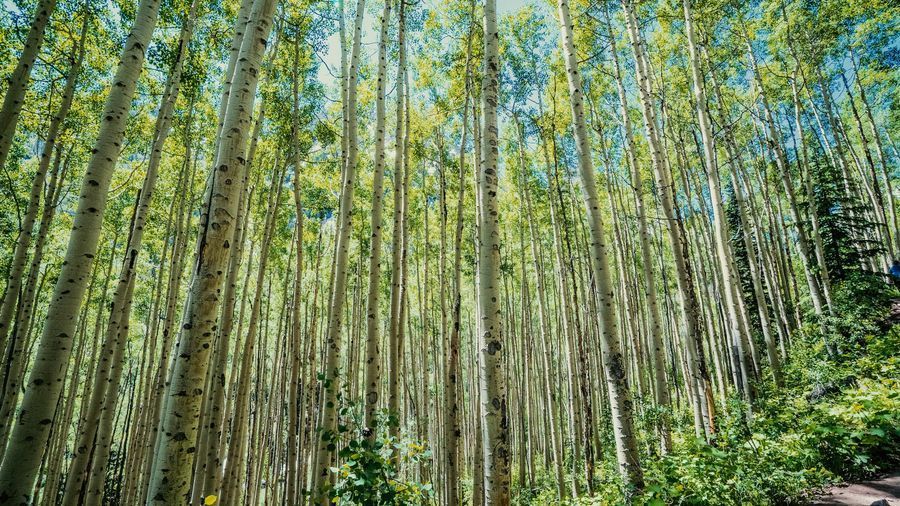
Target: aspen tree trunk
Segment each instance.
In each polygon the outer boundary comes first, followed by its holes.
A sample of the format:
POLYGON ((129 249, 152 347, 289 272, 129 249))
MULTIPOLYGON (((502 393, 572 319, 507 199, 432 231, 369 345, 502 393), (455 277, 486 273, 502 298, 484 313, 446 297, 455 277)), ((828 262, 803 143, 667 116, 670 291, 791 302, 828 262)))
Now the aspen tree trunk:
MULTIPOLYGON (((484 421, 481 415, 481 398, 482 392, 480 374, 481 370, 480 361, 477 357, 472 362, 474 380, 472 384, 476 386, 475 390, 472 395, 471 415, 473 419, 474 438, 472 455, 473 461, 473 481, 472 500, 473 506, 486 506, 485 484, 484 429, 484 421)), ((473 341, 473 353, 478 353, 478 336, 472 330, 470 325, 470 335, 473 341)))
POLYGON ((392 437, 396 437, 399 432, 400 411, 399 374, 402 355, 401 339, 400 335, 403 331, 402 308, 404 304, 402 283, 403 245, 404 241, 403 230, 404 182, 408 169, 402 142, 405 134, 404 121, 404 104, 405 82, 403 77, 406 70, 405 35, 405 2, 401 1, 399 8, 398 20, 399 24, 398 34, 399 56, 397 76, 397 96, 395 140, 395 159, 393 179, 393 226, 391 292, 388 346, 389 363, 388 394, 388 412, 390 417, 396 417, 396 424, 392 424, 389 432, 392 437))
MULTIPOLYGON (((255 293, 252 301, 245 341, 241 356, 241 360, 232 426, 231 443, 228 448, 222 496, 224 501, 235 501, 236 495, 243 485, 242 471, 245 462, 246 442, 246 431, 251 393, 250 388, 252 362, 256 352, 256 336, 261 313, 261 308, 266 271, 270 248, 263 247, 260 253, 256 279, 255 293)), ((277 188, 269 188, 262 242, 263 245, 270 244, 280 202, 283 185, 282 178, 283 171, 277 168, 271 184, 277 188)), ((259 349, 260 354, 266 353, 264 344, 259 349)))
MULTIPOLYGON (((70 374, 67 394, 64 401, 61 396, 61 407, 55 414, 52 438, 53 444, 49 452, 45 456, 45 464, 49 462, 49 468, 46 473, 46 477, 41 498, 41 505, 56 505, 59 501, 59 482, 62 472, 62 465, 66 462, 64 457, 67 446, 70 423, 56 423, 62 420, 68 421, 73 419, 76 395, 79 389, 74 386, 78 384, 82 369, 78 365, 82 364, 85 356, 86 342, 88 338, 86 331, 88 302, 83 305, 79 319, 78 346, 73 362, 74 366, 69 365, 70 374)), ((96 280, 100 265, 95 264, 92 268, 93 272, 85 300, 90 301, 96 284, 96 280)))
MULTIPOLYGON (((690 365, 690 377, 685 380, 694 400, 699 399, 699 392, 706 392, 706 396, 711 398, 708 376, 702 369, 702 333, 697 295, 693 283, 693 274, 689 259, 688 248, 680 214, 675 206, 674 189, 667 159, 660 142, 659 129, 653 108, 649 77, 640 35, 637 28, 637 23, 631 0, 622 0, 622 6, 635 60, 635 70, 645 129, 655 176, 660 206, 666 219, 669 241, 672 248, 677 284, 680 297, 682 317, 685 326, 684 337, 687 359, 690 365)), ((699 402, 693 402, 695 434, 699 437, 704 437, 710 433, 713 422, 704 420, 703 410, 699 402)))
POLYGON ((97 246, 111 178, 121 147, 126 122, 147 47, 156 23, 159 5, 158 0, 142 0, 136 12, 135 22, 123 48, 113 86, 108 94, 99 134, 85 174, 68 246, 51 302, 18 420, 12 432, 0 471, 0 501, 29 502, 34 481, 44 448, 33 441, 44 441, 51 426, 46 421, 51 420, 63 382, 63 376, 71 351, 71 341, 97 246))
MULTIPOLYGON (((154 452, 157 447, 160 429, 158 421, 164 405, 164 392, 170 369, 171 340, 176 321, 176 307, 178 302, 188 237, 191 226, 191 217, 194 211, 193 192, 179 195, 173 245, 172 262, 169 274, 163 308, 158 317, 165 320, 161 332, 160 356, 147 401, 149 411, 147 417, 148 433, 140 450, 143 455, 136 487, 137 493, 136 499, 139 504, 145 502, 154 452)), ((197 168, 195 163, 191 166, 192 139, 189 134, 185 141, 185 158, 181 182, 188 181, 189 188, 193 188, 197 168)))
POLYGON ((493 505, 507 505, 510 499, 508 414, 507 409, 507 390, 504 366, 505 362, 504 339, 501 326, 500 291, 499 281, 500 253, 498 189, 499 136, 497 114, 500 64, 499 57, 499 35, 497 25, 496 0, 486 0, 484 10, 484 73, 481 87, 483 115, 482 169, 479 181, 481 192, 481 225, 478 240, 479 318, 481 322, 480 365, 481 415, 484 419, 484 493, 486 502, 493 505))
POLYGON ((613 292, 606 251, 601 211, 599 207, 590 144, 584 110, 584 97, 573 37, 573 26, 567 0, 559 0, 558 4, 562 43, 568 81, 580 175, 591 239, 590 250, 592 271, 595 287, 599 297, 600 344, 609 396, 617 458, 626 487, 626 497, 641 493, 644 483, 639 460, 637 442, 633 427, 632 412, 633 405, 624 366, 615 319, 613 292))
POLYGON ((374 429, 375 413, 378 405, 381 375, 381 356, 379 331, 381 323, 379 304, 381 265, 382 225, 385 159, 385 94, 387 63, 386 58, 388 32, 392 0, 385 0, 381 23, 378 58, 376 102, 375 146, 371 217, 371 239, 369 257, 368 291, 366 305, 366 330, 365 413, 364 427, 370 432, 366 436, 373 439, 376 435, 374 429))
MULTIPOLYGON (((447 348, 447 364, 445 369, 444 412, 443 434, 445 449, 445 484, 446 504, 460 504, 459 483, 461 478, 460 461, 461 454, 459 449, 461 434, 459 397, 460 352, 462 269, 462 247, 464 199, 466 180, 465 157, 468 130, 470 94, 473 32, 475 27, 475 0, 470 0, 469 27, 466 43, 464 83, 464 94, 458 163, 459 164, 453 261, 452 310, 452 321, 447 348)), ((478 156, 477 152, 473 158, 478 156)))
MULTIPOLYGON (((873 208, 875 215, 879 222, 879 229, 883 228, 884 239, 883 244, 886 250, 886 264, 890 266, 891 251, 893 246, 892 229, 895 218, 893 210, 893 198, 888 202, 891 206, 891 220, 890 224, 884 213, 887 206, 885 202, 875 165, 869 145, 869 139, 866 133, 848 81, 845 72, 841 71, 840 75, 855 122, 861 143, 861 148, 865 157, 871 180, 871 192, 874 197, 873 208)), ((885 182, 889 187, 890 181, 885 171, 885 182)), ((862 86, 857 77, 857 83, 860 90, 864 95, 862 86)), ((867 182, 868 178, 862 174, 863 181, 867 182)), ((851 55, 855 69, 855 57, 851 55)))
POLYGON ((725 107, 718 82, 714 72, 712 78, 713 89, 719 102, 721 122, 725 126, 723 135, 731 169, 731 179, 741 226, 743 242, 745 246, 753 288, 768 358, 774 381, 777 387, 783 387, 784 383, 780 361, 776 348, 775 340, 771 332, 771 320, 762 284, 762 275, 757 256, 750 235, 751 227, 745 207, 745 199, 741 185, 740 178, 742 160, 738 152, 731 127, 731 120, 726 116, 725 107))
POLYGON ((235 71, 247 31, 253 29, 250 24, 252 11, 255 0, 241 0, 239 6, 229 50, 229 59, 223 77, 223 86, 217 116, 217 122, 215 153, 218 153, 221 134, 225 121, 227 109, 229 105, 232 88, 235 80, 235 71))
MULTIPOLYGON (((40 0, 36 6, 27 36, 16 66, 9 78, 9 83, 0 112, 0 167, 5 166, 10 149, 14 140, 16 127, 18 122, 34 64, 40 52, 44 39, 44 33, 51 15, 55 9, 56 0, 40 0)), ((0 316, 0 334, 4 335, 8 332, 12 317, 12 308, 0 316)))
MULTIPOLYGON (((86 46, 85 42, 91 16, 85 14, 80 37, 70 57, 70 64, 58 109, 51 119, 40 156, 38 167, 33 179, 27 208, 22 219, 19 234, 16 240, 10 262, 5 289, 0 307, 0 350, 6 351, 10 330, 23 328, 18 326, 10 327, 14 317, 28 255, 28 250, 31 244, 33 229, 45 183, 47 172, 51 163, 56 142, 72 103, 75 89, 84 58, 86 46)), ((4 130, 9 130, 11 140, 15 128, 14 124, 1 123, 4 130)), ((6 96, 7 100, 16 93, 11 85, 6 96)), ((0 132, 0 151, 6 135, 5 132, 0 132)), ((4 155, 0 155, 0 167, 5 164, 4 155)), ((7 427, 8 414, 0 422, 7 427)), ((5 433, 0 441, 6 441, 5 433)), ((13 121, 17 120, 18 110, 13 121)))
MULTIPOLYGON (((28 275, 24 286, 24 290, 19 305, 15 330, 27 329, 30 325, 34 309, 36 296, 46 276, 39 283, 38 279, 41 269, 44 249, 59 200, 67 170, 66 167, 60 168, 61 162, 61 152, 58 148, 50 174, 50 178, 45 194, 41 218, 28 275)), ((87 314, 89 303, 82 304, 79 332, 82 336, 78 346, 83 347, 87 314)), ((95 264, 92 268, 92 275, 86 300, 90 302, 100 267, 95 264)), ((70 385, 70 392, 69 397, 74 405, 74 396, 80 391, 75 380, 70 385)), ((60 444, 64 449, 67 442, 66 436, 60 436, 60 444)), ((10 376, 18 379, 21 375, 18 370, 13 375, 11 370, 10 376)), ((14 335, 14 343, 25 340, 25 336, 18 338, 14 335)), ((12 401, 10 410, 14 409, 16 403, 12 401)), ((5 442, 7 434, 3 434, 1 441, 5 442)), ((57 500, 55 492, 53 488, 54 492, 53 503, 57 500)), ((17 388, 8 395, 19 392, 17 388)), ((71 420, 71 416, 59 419, 71 420)), ((48 483, 52 476, 52 471, 48 476, 48 483)), ((8 369, 12 369, 15 364, 10 364, 8 369)), ((10 424, 4 425, 9 430, 10 424)), ((26 361, 20 360, 21 364, 26 361)))
MULTIPOLYGON (((803 134, 802 124, 800 120, 801 107, 800 102, 800 95, 797 89, 797 75, 803 75, 803 66, 794 44, 790 21, 785 4, 781 3, 781 11, 785 24, 785 36, 788 48, 794 61, 794 77, 791 81, 791 93, 794 103, 794 119, 800 144, 800 154, 802 155, 798 161, 802 173, 803 164, 808 165, 806 154, 806 138, 803 134)), ((815 247, 816 259, 819 266, 819 274, 822 279, 822 287, 825 292, 826 299, 830 300, 831 282, 825 257, 825 252, 822 242, 822 237, 819 231, 819 221, 817 213, 812 212, 809 217, 812 225, 813 243, 815 247)), ((825 145, 825 149, 833 165, 836 165, 834 155, 827 139, 824 134, 818 110, 813 106, 813 113, 822 131, 822 140, 825 145)), ((806 194, 810 201, 814 200, 811 177, 807 167, 806 175, 804 179, 806 194)), ((840 169, 846 173, 846 164, 842 150, 840 156, 840 169)), ((845 177, 844 182, 845 191, 849 192, 849 182, 845 177)), ((807 92, 812 97, 811 91, 807 86, 807 92)), ((796 150, 797 142, 793 142, 796 150)), ((826 96, 826 107, 830 107, 827 102, 826 96)))
MULTIPOLYGON (((635 210, 638 220, 638 230, 645 287, 644 293, 649 317, 651 352, 650 356, 652 377, 654 384, 654 399, 658 406, 666 410, 671 406, 665 374, 665 361, 662 337, 661 320, 656 291, 656 278, 651 256, 650 236, 647 223, 646 211, 643 199, 643 184, 634 148, 633 130, 628 112, 627 100, 620 69, 619 59, 608 11, 605 11, 608 34, 611 46, 610 51, 613 57, 615 77, 621 112, 626 155, 631 175, 631 185, 634 189, 635 201, 635 210)), ((672 444, 667 415, 663 414, 658 428, 660 435, 660 450, 665 456, 670 450, 672 444)))
POLYGON ((276 0, 255 0, 248 29, 235 70, 234 79, 238 92, 230 94, 216 157, 209 201, 202 214, 194 278, 191 283, 189 299, 166 397, 164 412, 161 417, 162 437, 154 460, 148 494, 148 502, 180 503, 189 500, 191 471, 199 423, 200 409, 220 298, 219 293, 224 282, 237 210, 245 168, 244 154, 262 57, 272 24, 276 0))
MULTIPOLYGON (((522 191, 526 207, 526 213, 529 230, 529 243, 535 272, 538 295, 540 328, 541 332, 541 354, 543 369, 547 377, 544 382, 546 401, 548 405, 548 423, 553 453, 557 494, 560 501, 566 498, 565 476, 563 467, 561 441, 556 413, 557 399, 554 388, 549 378, 551 374, 549 358, 551 354, 548 343, 550 338, 550 325, 547 306, 547 289, 545 285, 544 273, 539 248, 539 238, 535 229, 535 219, 533 213, 530 192, 525 186, 527 180, 522 183, 522 191)), ((521 125, 517 125, 520 162, 524 170, 524 142, 521 125)))
MULTIPOLYGON (((299 504, 301 483, 300 466, 298 460, 300 456, 300 417, 301 391, 299 382, 302 378, 302 369, 304 365, 302 361, 301 312, 300 302, 302 295, 303 265, 303 247, 304 217, 301 199, 301 187, 300 174, 302 161, 300 147, 299 86, 299 37, 296 37, 294 43, 294 60, 292 82, 292 96, 293 100, 292 121, 293 152, 294 158, 293 192, 296 217, 296 242, 295 273, 293 289, 290 339, 291 345, 291 361, 288 416, 287 486, 284 499, 287 504, 299 504)), ((305 336, 308 342, 311 336, 305 336)))
POLYGON ((893 243, 889 245, 888 250, 896 254, 900 251, 900 228, 896 211, 896 200, 893 191, 893 187, 884 150, 882 137, 874 118, 871 106, 862 83, 859 77, 859 70, 853 46, 849 47, 850 58, 856 77, 856 81, 859 91, 859 96, 864 108, 865 113, 872 129, 872 135, 879 161, 881 176, 884 181, 887 199, 884 205, 887 207, 889 223, 887 224, 889 232, 893 239, 893 243))
POLYGON ((823 276, 821 285, 813 270, 816 265, 813 261, 809 240, 805 230, 802 225, 802 220, 796 199, 794 187, 789 171, 788 163, 781 143, 778 136, 774 118, 770 109, 754 52, 748 41, 747 49, 752 70, 756 84, 760 92, 760 99, 763 109, 767 142, 769 150, 774 153, 776 163, 788 201, 791 218, 797 231, 797 244, 816 314, 821 317, 827 309, 830 313, 831 307, 830 287, 827 281, 827 266, 824 270, 820 265, 819 274, 823 276))
POLYGON ((128 335, 131 301, 138 255, 141 249, 144 228, 153 198, 163 148, 170 130, 171 118, 178 95, 184 60, 192 33, 194 19, 198 2, 194 0, 192 7, 185 15, 173 66, 170 72, 165 92, 158 113, 147 170, 136 204, 125 254, 112 301, 100 363, 94 378, 89 410, 79 434, 75 457, 70 468, 66 485, 65 502, 78 502, 80 497, 89 504, 98 504, 102 498, 111 434, 113 416, 119 395, 118 388, 122 372, 122 358, 128 335), (84 485, 89 477, 93 486, 84 491, 84 485), (98 433, 98 427, 106 428, 98 433))
MULTIPOLYGON (((409 154, 410 110, 409 93, 404 93, 404 125, 402 145, 402 193, 401 224, 400 235, 401 239, 400 276, 400 302, 397 316, 398 330, 394 344, 397 359, 392 368, 392 374, 396 373, 396 378, 391 381, 391 385, 399 390, 400 386, 401 371, 404 365, 404 352, 407 333, 411 334, 408 315, 410 306, 408 289, 409 215, 408 207, 409 203, 408 189, 411 172, 408 165, 409 154)), ((405 43, 401 48, 404 61, 404 73, 405 89, 409 90, 409 83, 405 65, 406 53, 405 43)), ((413 417, 405 416, 401 420, 417 419, 417 411, 414 402, 404 403, 407 409, 413 408, 413 417)), ((405 3, 401 5, 399 19, 405 27, 405 3)), ((400 423, 393 428, 395 438, 399 437, 400 423)), ((399 402, 400 395, 393 395, 394 399, 399 402)), ((394 409, 394 413, 400 413, 399 409, 394 409)))
MULTIPOLYGON (((223 408, 225 403, 226 377, 229 343, 233 334, 237 285, 237 281, 245 244, 251 192, 247 192, 246 178, 242 180, 233 242, 234 246, 230 254, 228 269, 223 296, 223 308, 219 321, 215 357, 210 375, 209 387, 211 391, 204 407, 206 425, 202 427, 205 440, 198 454, 204 460, 195 463, 194 480, 194 498, 204 498, 218 493, 220 486, 220 475, 222 471, 221 446, 224 441, 226 412, 223 408)), ((235 346, 241 340, 235 337, 235 346)), ((264 117, 260 114, 257 121, 261 121, 264 117)), ((237 362, 235 353, 233 361, 237 362)), ((248 276, 251 269, 247 269, 248 276)), ((245 288, 249 285, 244 283, 245 288)))
MULTIPOLYGON (((581 265, 572 246, 572 234, 576 235, 575 243, 581 221, 575 210, 574 188, 569 184, 566 189, 569 199, 564 199, 558 162, 553 175, 555 184, 551 185, 558 199, 558 207, 560 216, 558 236, 563 237, 558 247, 560 263, 565 259, 565 270, 568 274, 561 277, 564 308, 572 308, 563 312, 563 321, 568 330, 569 357, 574 378, 571 384, 572 409, 576 414, 574 422, 575 430, 575 447, 573 469, 573 473, 580 464, 583 452, 584 457, 588 497, 593 495, 593 460, 592 434, 593 430, 591 396, 589 390, 589 365, 584 343, 585 338, 580 316, 580 300, 586 299, 580 291, 581 265), (573 214, 572 227, 568 227, 567 206, 573 214)), ((576 495, 580 492, 581 485, 579 480, 573 479, 574 491, 576 495)), ((571 183, 566 173, 565 181, 571 183)), ((555 158, 557 150, 553 150, 555 158)))
MULTIPOLYGON (((226 409, 219 414, 224 401, 226 387, 224 373, 227 363, 228 342, 234 328, 234 309, 236 298, 236 282, 240 267, 240 262, 244 247, 245 238, 248 234, 249 207, 253 201, 253 193, 264 172, 257 171, 253 187, 247 190, 246 184, 254 167, 260 134, 266 115, 266 104, 262 102, 256 117, 245 164, 245 173, 240 182, 240 192, 233 243, 234 247, 229 256, 229 269, 224 288, 222 314, 217 325, 218 337, 217 348, 214 352, 216 371, 208 371, 207 388, 212 390, 202 403, 201 412, 206 427, 202 427, 200 453, 206 453, 205 459, 194 465, 194 494, 200 494, 204 497, 217 496, 223 481, 227 476, 221 462, 227 458, 225 452, 231 451, 233 446, 226 445, 224 434, 228 427, 228 415, 233 415, 233 409, 226 409), (199 473, 205 474, 202 485, 196 483, 199 473), (212 432, 217 425, 218 432, 212 432), (202 490, 198 491, 197 486, 202 486, 202 490)), ((231 388, 228 393, 231 398, 238 383, 238 364, 243 365, 244 360, 252 360, 252 355, 239 354, 241 341, 239 336, 235 341, 232 357, 231 388), (245 359, 236 360, 239 355, 245 359)), ((237 335, 241 335, 245 307, 250 291, 248 287, 252 269, 248 267, 245 273, 243 294, 241 302, 237 335)), ((244 402, 239 396, 234 396, 234 402, 244 402)), ((254 258, 251 247, 249 258, 254 258)), ((233 499, 230 493, 226 499, 233 499)), ((232 482, 227 480, 229 487, 232 482)))
POLYGON ((336 221, 336 236, 334 274, 329 305, 325 351, 324 378, 322 385, 322 398, 320 416, 321 433, 317 433, 317 446, 314 459, 312 490, 314 500, 323 503, 329 502, 321 489, 328 482, 329 468, 333 459, 333 451, 329 449, 336 428, 337 414, 336 404, 339 374, 338 366, 340 357, 342 316, 346 295, 347 269, 350 245, 351 214, 356 181, 358 150, 356 102, 362 27, 366 0, 357 0, 352 52, 347 80, 346 116, 347 122, 347 155, 341 192, 339 214, 336 221))
MULTIPOLYGON (((153 269, 153 274, 156 279, 147 316, 145 336, 146 342, 141 353, 141 363, 138 377, 141 383, 135 397, 138 403, 135 423, 131 425, 129 433, 126 438, 129 442, 128 453, 123 464, 123 469, 136 470, 141 469, 144 441, 149 438, 147 430, 148 424, 147 416, 150 412, 149 398, 152 387, 153 369, 158 370, 155 363, 157 353, 160 307, 164 289, 163 283, 166 278, 170 262, 170 254, 174 253, 174 248, 170 248, 170 240, 175 222, 181 196, 176 195, 168 209, 165 228, 163 235, 163 247, 158 266, 153 269)), ((135 502, 136 483, 139 477, 137 472, 128 472, 124 477, 123 491, 120 500, 126 502, 135 502)), ((185 183, 188 164, 183 162, 177 176, 176 187, 182 187, 185 183)), ((190 127, 192 116, 189 111, 187 121, 185 139, 190 139, 190 127)), ((76 363, 81 363, 80 359, 76 359, 76 363)))
POLYGON ((20 380, 25 365, 25 359, 21 351, 26 343, 26 334, 31 325, 37 286, 37 278, 56 203, 58 173, 61 154, 58 149, 49 188, 46 193, 42 215, 29 271, 23 285, 22 280, 32 237, 32 232, 48 170, 54 158, 53 153, 65 119, 71 106, 77 81, 85 55, 85 40, 90 17, 86 16, 83 23, 80 39, 73 52, 70 66, 58 109, 51 120, 32 185, 29 201, 15 245, 0 314, 0 354, 8 365, 3 369, 2 396, 2 406, 0 410, 0 460, 12 425, 13 417, 20 390, 20 380), (6 311, 11 311, 17 307, 15 324, 7 335, 6 311))
POLYGON ((757 304, 768 359, 776 386, 780 388, 784 386, 784 380, 774 338, 771 334, 771 321, 764 291, 762 285, 759 263, 750 234, 750 225, 745 208, 746 203, 739 177, 739 170, 732 170, 732 184, 735 194, 736 204, 738 208, 742 231, 742 237, 745 247, 751 275, 751 280, 757 304))
MULTIPOLYGON (((748 337, 740 326, 741 310, 738 306, 736 288, 739 284, 732 267, 733 262, 729 242, 730 234, 725 218, 717 164, 716 165, 711 123, 707 107, 702 75, 699 51, 696 47, 690 0, 683 0, 684 17, 696 110, 702 138, 702 150, 709 191, 713 209, 713 227, 716 256, 720 267, 728 317, 731 333, 739 353, 743 355, 743 341, 748 337)), ((742 371, 741 384, 743 395, 748 402, 752 400, 748 372, 746 368, 742 371)), ((742 358, 740 363, 743 368, 745 364, 742 358)))
MULTIPOLYGON (((812 202, 815 198, 813 191, 811 175, 807 166, 806 176, 803 176, 803 166, 806 161, 806 144, 801 121, 801 106, 796 79, 791 81, 792 96, 794 104, 794 119, 800 146, 799 148, 801 156, 798 157, 798 165, 801 170, 801 174, 807 198, 812 202)), ((813 244, 820 277, 822 281, 823 290, 826 295, 826 300, 830 300, 830 276, 825 257, 824 247, 817 213, 810 211, 809 216, 812 228, 813 244)), ((795 53, 794 57, 797 70, 801 69, 799 60, 795 53)))
MULTIPOLYGON (((561 336, 559 347, 560 353, 565 355, 565 391, 568 403, 569 414, 567 428, 571 438, 572 456, 572 465, 576 467, 581 460, 582 446, 582 412, 576 389, 577 365, 573 357, 575 348, 572 330, 572 312, 568 310, 571 304, 571 298, 569 278, 573 275, 564 263, 563 236, 562 229, 567 226, 560 186, 558 151, 556 139, 556 125, 552 118, 556 117, 556 102, 552 100, 551 123, 549 130, 550 146, 545 142, 542 147, 546 158, 548 186, 548 195, 553 242, 553 259, 557 278, 553 286, 556 290, 554 310, 561 336)), ((575 498, 579 495, 579 481, 573 477, 570 490, 575 498)))

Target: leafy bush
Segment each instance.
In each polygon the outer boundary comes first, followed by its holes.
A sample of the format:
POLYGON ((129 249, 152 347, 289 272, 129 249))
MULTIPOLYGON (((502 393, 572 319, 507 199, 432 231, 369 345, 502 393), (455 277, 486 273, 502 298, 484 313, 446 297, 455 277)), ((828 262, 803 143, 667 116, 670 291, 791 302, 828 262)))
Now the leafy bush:
POLYGON ((333 503, 352 505, 410 505, 429 504, 433 495, 432 485, 409 480, 400 475, 399 468, 409 469, 418 464, 424 464, 431 460, 432 454, 425 444, 409 439, 398 439, 390 435, 390 429, 397 426, 396 418, 383 412, 378 414, 374 428, 366 428, 363 422, 361 411, 357 406, 341 402, 340 419, 337 432, 322 436, 330 438, 338 449, 339 466, 329 468, 335 476, 335 483, 330 492, 333 503))

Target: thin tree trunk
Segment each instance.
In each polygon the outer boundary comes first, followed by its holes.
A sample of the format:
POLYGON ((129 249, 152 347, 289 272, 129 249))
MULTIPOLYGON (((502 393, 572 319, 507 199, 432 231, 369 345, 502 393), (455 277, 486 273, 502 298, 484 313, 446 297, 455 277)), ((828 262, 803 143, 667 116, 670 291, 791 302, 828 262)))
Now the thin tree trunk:
POLYGON ((498 161, 499 157, 499 135, 497 113, 499 97, 499 36, 497 24, 496 0, 486 0, 484 10, 484 71, 481 88, 483 115, 482 166, 479 182, 481 193, 480 228, 478 240, 478 273, 479 285, 478 312, 480 321, 481 415, 484 419, 484 493, 486 502, 493 505, 509 505, 510 496, 508 413, 505 371, 505 338, 502 334, 499 278, 500 270, 499 204, 497 196, 499 183, 498 161))
MULTIPOLYGON (((6 91, 0 113, 0 167, 4 167, 15 136, 15 132, 29 83, 31 73, 44 41, 44 33, 51 15, 55 9, 56 0, 40 0, 36 6, 27 36, 16 66, 9 78, 9 86, 6 91)), ((11 309, 8 314, 4 313, 0 325, 0 333, 5 334, 11 321, 12 315, 11 309)))
POLYGON ((337 414, 338 367, 341 348, 341 322, 346 295, 347 269, 350 245, 350 214, 352 209, 357 175, 358 151, 356 106, 357 100, 357 83, 359 72, 359 55, 361 48, 361 34, 365 8, 365 0, 358 0, 354 27, 353 46, 349 70, 346 105, 347 131, 347 156, 344 170, 336 232, 334 275, 329 304, 324 379, 322 383, 322 397, 319 426, 323 431, 319 437, 314 459, 312 492, 314 502, 327 503, 327 499, 322 493, 323 486, 328 482, 333 453, 329 446, 333 444, 332 437, 336 428, 337 414))
POLYGON ((559 0, 558 5, 563 51, 567 74, 580 176, 590 232, 590 254, 594 286, 599 298, 600 345, 609 396, 617 458, 626 488, 626 498, 641 492, 644 485, 633 424, 632 401, 623 362, 616 323, 612 284, 609 271, 601 213, 597 193, 589 138, 583 103, 584 97, 573 35, 573 25, 567 0, 559 0))
POLYGON ((147 47, 156 24, 159 5, 158 0, 142 0, 136 12, 135 22, 123 48, 118 68, 104 108, 103 121, 85 174, 68 246, 51 302, 18 420, 12 432, 0 471, 0 501, 30 501, 34 479, 40 465, 44 447, 33 442, 45 441, 63 382, 63 376, 72 348, 71 343, 98 242, 112 174, 120 152, 126 123, 147 47))
POLYGON ((445 370, 444 413, 443 434, 445 449, 445 490, 447 504, 460 504, 459 483, 461 477, 460 462, 461 455, 459 446, 461 437, 459 393, 460 355, 462 268, 462 247, 464 199, 466 183, 465 155, 468 130, 472 55, 472 42, 475 23, 475 0, 470 0, 469 27, 466 43, 464 82, 464 95, 458 161, 459 165, 453 261, 453 284, 452 321, 447 348, 447 364, 445 370))
POLYGON ((387 66, 386 57, 388 32, 392 0, 385 0, 381 23, 378 57, 376 104, 374 170, 372 192, 371 227, 369 262, 368 291, 366 305, 366 331, 365 410, 364 426, 369 432, 366 437, 375 438, 374 426, 376 410, 378 406, 381 375, 381 356, 379 331, 381 324, 379 302, 381 271, 382 222, 383 206, 383 189, 385 162, 385 93, 387 66))
POLYGON ((255 0, 248 29, 235 70, 234 81, 240 85, 235 88, 240 92, 230 94, 212 177, 207 207, 203 210, 196 253, 195 274, 191 287, 170 381, 166 392, 165 409, 161 417, 162 437, 154 459, 147 502, 177 503, 189 501, 191 472, 198 429, 201 404, 220 300, 219 293, 225 280, 235 220, 245 168, 244 154, 259 75, 259 68, 271 28, 276 0, 255 0))

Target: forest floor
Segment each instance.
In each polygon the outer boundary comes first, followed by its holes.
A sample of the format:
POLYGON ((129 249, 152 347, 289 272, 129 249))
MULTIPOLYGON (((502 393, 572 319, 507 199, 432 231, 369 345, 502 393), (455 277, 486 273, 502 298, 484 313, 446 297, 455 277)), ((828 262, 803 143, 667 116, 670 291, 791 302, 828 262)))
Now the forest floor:
POLYGON ((817 506, 836 505, 871 505, 877 501, 884 500, 891 506, 900 505, 900 472, 895 472, 878 479, 850 484, 835 485, 826 489, 812 504, 817 506))

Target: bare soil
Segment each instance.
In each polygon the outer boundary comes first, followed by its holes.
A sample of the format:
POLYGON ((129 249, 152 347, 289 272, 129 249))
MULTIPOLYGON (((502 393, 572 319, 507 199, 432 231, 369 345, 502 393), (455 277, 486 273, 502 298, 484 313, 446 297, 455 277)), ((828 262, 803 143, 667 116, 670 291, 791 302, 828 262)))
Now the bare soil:
POLYGON ((862 505, 867 506, 882 499, 892 506, 900 506, 900 472, 895 472, 879 479, 851 484, 836 485, 827 489, 811 503, 816 506, 835 505, 862 505))

